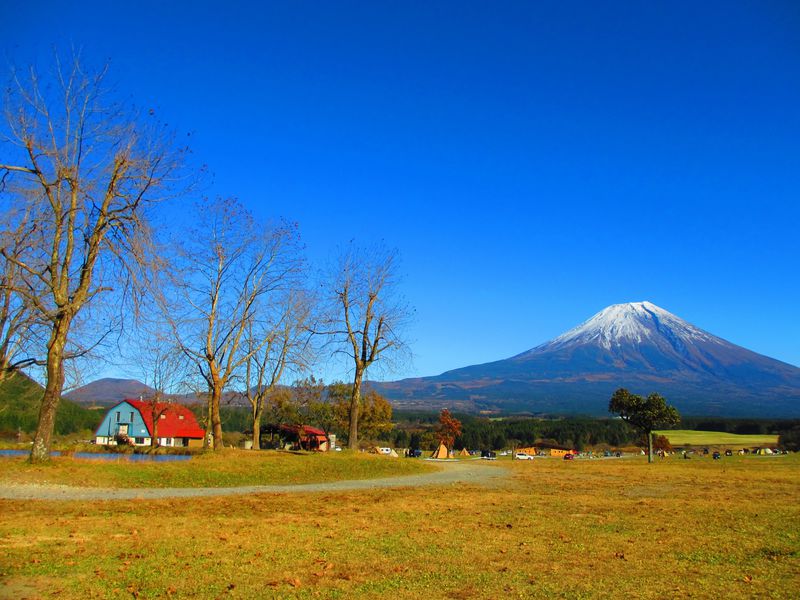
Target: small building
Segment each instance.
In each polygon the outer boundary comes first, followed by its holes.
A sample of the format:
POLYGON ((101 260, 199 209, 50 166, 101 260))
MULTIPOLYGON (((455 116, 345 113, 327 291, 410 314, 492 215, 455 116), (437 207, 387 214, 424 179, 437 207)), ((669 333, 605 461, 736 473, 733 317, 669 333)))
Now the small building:
POLYGON ((103 445, 115 445, 119 443, 130 443, 137 446, 152 446, 153 433, 158 436, 157 445, 169 447, 197 447, 202 445, 205 432, 199 425, 193 413, 186 407, 176 403, 157 402, 126 399, 110 409, 95 432, 95 443, 103 445), (153 426, 154 417, 158 421, 157 428, 153 426))
POLYGON ((280 425, 281 432, 288 437, 293 438, 301 449, 312 451, 320 451, 324 452, 330 450, 330 441, 327 434, 321 429, 306 425, 280 425))

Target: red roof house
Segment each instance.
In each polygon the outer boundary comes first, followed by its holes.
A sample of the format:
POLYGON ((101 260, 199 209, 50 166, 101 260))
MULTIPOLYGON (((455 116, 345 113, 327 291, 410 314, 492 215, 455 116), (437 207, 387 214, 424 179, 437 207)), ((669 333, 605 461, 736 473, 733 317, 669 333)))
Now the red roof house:
POLYGON ((114 444, 124 438, 136 445, 151 445, 154 434, 158 439, 158 444, 165 446, 193 446, 202 444, 205 432, 199 425, 193 413, 182 404, 128 399, 111 408, 96 431, 96 444, 114 444), (154 428, 154 419, 158 422, 154 428))

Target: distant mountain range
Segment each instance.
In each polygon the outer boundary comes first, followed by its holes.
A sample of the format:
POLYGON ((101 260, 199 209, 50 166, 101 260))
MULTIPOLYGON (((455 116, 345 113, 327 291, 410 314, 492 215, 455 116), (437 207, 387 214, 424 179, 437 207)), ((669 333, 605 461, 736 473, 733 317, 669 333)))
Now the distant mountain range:
POLYGON ((154 389, 141 382, 133 379, 103 378, 73 390, 62 396, 65 398, 83 405, 112 406, 125 399, 137 399, 141 396, 146 397, 154 393, 154 389))
POLYGON ((403 408, 429 409, 446 406, 469 411, 503 411, 557 414, 607 414, 608 397, 620 386, 642 395, 657 391, 686 415, 762 416, 777 417, 800 416, 800 368, 750 351, 700 329, 650 302, 636 302, 610 306, 577 327, 550 341, 508 359, 451 370, 439 375, 370 385, 391 399, 394 405, 403 408))
MULTIPOLYGON (((135 379, 103 378, 73 390, 62 397, 85 406, 112 406, 125 399, 149 398, 156 392, 153 388, 135 379)), ((223 404, 233 406, 247 406, 247 401, 240 392, 226 392, 223 396, 223 404)), ((185 404, 191 404, 201 401, 195 394, 170 394, 169 396, 172 400, 185 404)))
MULTIPOLYGON (((558 415, 570 414, 607 415, 608 400, 617 387, 625 387, 634 393, 645 394, 657 391, 684 414, 709 416, 800 417, 800 368, 753 352, 709 333, 647 301, 613 305, 601 311, 584 323, 552 340, 508 359, 451 370, 436 376, 366 384, 388 397, 397 408, 432 410, 447 407, 468 412, 504 412, 558 415)), ((64 397, 84 405, 112 405, 124 399, 153 394, 152 388, 138 381, 129 379, 102 379, 72 391, 64 397)), ((228 392, 225 400, 232 405, 246 405, 240 394, 228 392)), ((197 402, 195 395, 177 396, 178 401, 186 403, 197 402)))

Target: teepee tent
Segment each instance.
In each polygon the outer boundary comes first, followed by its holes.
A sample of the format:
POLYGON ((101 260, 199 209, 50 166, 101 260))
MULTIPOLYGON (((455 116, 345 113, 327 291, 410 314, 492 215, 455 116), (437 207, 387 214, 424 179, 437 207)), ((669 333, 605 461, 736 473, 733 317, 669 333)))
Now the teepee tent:
POLYGON ((449 457, 447 447, 443 444, 440 443, 439 447, 437 449, 431 456, 431 458, 438 459, 446 459, 449 457))
POLYGON ((467 449, 465 448, 463 448, 459 454, 459 456, 465 457, 469 457, 470 455, 467 449))

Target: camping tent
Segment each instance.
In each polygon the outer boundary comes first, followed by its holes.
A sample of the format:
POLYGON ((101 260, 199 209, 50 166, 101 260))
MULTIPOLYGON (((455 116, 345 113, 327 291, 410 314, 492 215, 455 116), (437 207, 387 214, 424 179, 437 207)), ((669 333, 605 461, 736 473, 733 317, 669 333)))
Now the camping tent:
POLYGON ((449 457, 447 447, 443 444, 440 443, 439 447, 437 449, 431 456, 431 458, 438 459, 446 459, 449 457))
POLYGON ((465 448, 463 448, 459 454, 459 456, 465 457, 469 457, 470 455, 467 449, 465 448))

